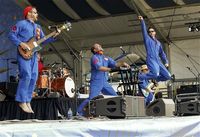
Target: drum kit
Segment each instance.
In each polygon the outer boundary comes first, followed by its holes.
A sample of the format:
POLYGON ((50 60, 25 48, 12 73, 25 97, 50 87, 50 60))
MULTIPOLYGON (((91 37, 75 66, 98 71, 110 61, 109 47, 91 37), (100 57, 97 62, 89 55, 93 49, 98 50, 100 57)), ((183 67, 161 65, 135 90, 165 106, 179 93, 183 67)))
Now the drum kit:
POLYGON ((73 98, 75 94, 75 85, 73 80, 70 76, 69 70, 65 68, 57 68, 55 69, 51 67, 44 67, 42 71, 43 72, 39 74, 36 86, 39 91, 46 91, 41 95, 44 96, 46 94, 54 92, 58 92, 61 95, 67 97, 73 98))

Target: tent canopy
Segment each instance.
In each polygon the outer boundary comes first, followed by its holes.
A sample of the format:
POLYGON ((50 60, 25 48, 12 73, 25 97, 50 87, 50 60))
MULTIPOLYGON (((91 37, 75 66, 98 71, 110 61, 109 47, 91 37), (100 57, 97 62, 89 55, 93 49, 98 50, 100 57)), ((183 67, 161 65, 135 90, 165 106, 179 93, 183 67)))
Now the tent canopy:
POLYGON ((50 1, 32 0, 25 0, 26 4, 28 3, 36 7, 42 16, 42 19, 45 19, 46 24, 43 25, 59 24, 63 22, 68 21, 72 22, 73 29, 68 32, 68 37, 67 38, 73 47, 78 50, 86 48, 87 49, 95 42, 100 42, 106 47, 114 47, 139 44, 143 44, 140 29, 140 24, 137 18, 136 10, 134 4, 143 16, 144 16, 147 23, 154 26, 158 31, 159 39, 165 42, 170 39, 170 40, 174 40, 189 39, 199 37, 199 33, 192 33, 188 32, 188 27, 187 23, 195 22, 199 22, 199 18, 200 0, 167 0, 163 1, 159 0, 143 0, 139 1, 127 0, 85 0, 81 1, 73 0, 54 0, 50 1))
MULTIPOLYGON (((170 54, 177 55, 177 51, 181 55, 180 59, 183 59, 182 55, 187 54, 187 42, 182 42, 180 41, 190 40, 190 43, 197 44, 193 47, 190 44, 190 48, 197 47, 199 41, 191 42, 195 39, 200 38, 199 32, 197 32, 200 24, 196 23, 197 31, 189 32, 188 28, 192 23, 199 22, 200 16, 200 0, 142 0, 138 1, 134 0, 84 0, 80 1, 74 0, 53 0, 49 1, 33 0, 18 1, 22 8, 28 5, 34 5, 40 14, 40 22, 43 26, 43 27, 47 34, 50 31, 46 28, 50 25, 61 24, 69 20, 72 24, 72 29, 69 31, 64 31, 55 43, 53 43, 54 47, 48 46, 42 52, 48 56, 52 55, 52 51, 55 51, 63 56, 63 61, 69 63, 72 69, 73 65, 73 60, 79 57, 80 52, 83 50, 89 50, 92 45, 96 42, 101 43, 106 50, 109 56, 116 57, 121 54, 120 46, 123 46, 127 52, 133 52, 140 55, 142 59, 145 59, 145 51, 143 47, 143 41, 140 23, 138 19, 137 9, 144 18, 147 25, 152 26, 157 30, 157 37, 162 42, 170 60, 170 54), (185 48, 186 53, 173 48, 177 46, 181 48, 185 48), (179 45, 177 45, 170 49, 169 44, 173 46, 172 42, 178 42, 179 45)), ((85 52, 84 60, 88 62, 90 56, 89 52, 85 52)), ((170 64, 174 64, 178 61, 176 57, 171 57, 174 62, 170 64)), ((195 55, 195 59, 199 57, 199 47, 195 55)), ((181 63, 179 68, 185 68, 181 63)))

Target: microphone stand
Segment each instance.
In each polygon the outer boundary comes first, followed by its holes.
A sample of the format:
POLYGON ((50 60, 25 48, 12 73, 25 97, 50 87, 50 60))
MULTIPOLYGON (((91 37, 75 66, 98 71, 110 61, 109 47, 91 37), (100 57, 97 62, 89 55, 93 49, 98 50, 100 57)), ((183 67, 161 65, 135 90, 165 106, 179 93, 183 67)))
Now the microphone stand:
MULTIPOLYGON (((169 39, 170 43, 171 43, 177 48, 184 54, 185 54, 188 59, 192 65, 195 69, 198 74, 198 76, 195 75, 196 79, 197 77, 196 82, 197 82, 196 85, 197 83, 199 84, 195 86, 197 86, 197 92, 199 93, 198 96, 199 96, 198 99, 200 96, 200 74, 198 70, 195 65, 195 64, 199 66, 200 66, 200 65, 197 61, 192 58, 182 49, 178 46, 172 41, 169 39)), ((194 76, 194 72, 192 72, 193 74, 194 76)))
MULTIPOLYGON (((194 71, 193 74, 195 75, 196 81, 196 85, 197 91, 199 94, 200 97, 200 82, 199 84, 200 80, 199 82, 199 76, 200 74, 197 68, 193 62, 192 61, 189 55, 188 54, 186 55, 189 60, 190 61, 192 65, 195 69, 197 73, 197 75, 194 74, 194 71)), ((190 68, 191 72, 192 72, 192 71, 190 68)), ((198 64, 198 63, 197 62, 197 64, 198 64)))
POLYGON ((199 73, 197 78, 198 80, 197 79, 198 84, 197 88, 199 93, 200 93, 200 73, 199 73))
MULTIPOLYGON (((80 56, 80 59, 76 53, 75 53, 74 49, 71 48, 68 41, 64 38, 62 37, 64 41, 66 44, 66 45, 70 51, 70 52, 75 58, 76 59, 81 63, 82 63, 82 59, 80 56)), ((77 86, 75 86, 75 103, 76 107, 75 105, 76 109, 75 111, 76 113, 77 116, 77 108, 78 104, 77 106, 78 102, 78 95, 80 94, 77 88, 77 86)), ((76 74, 73 75, 76 77, 76 74)), ((75 71, 74 71, 75 73, 77 72, 75 71)))
POLYGON ((196 83, 197 93, 199 93, 199 74, 197 75, 194 73, 190 67, 186 67, 195 77, 196 83))
POLYGON ((187 67, 186 67, 195 77, 196 81, 197 79, 198 76, 193 72, 191 68, 187 67))

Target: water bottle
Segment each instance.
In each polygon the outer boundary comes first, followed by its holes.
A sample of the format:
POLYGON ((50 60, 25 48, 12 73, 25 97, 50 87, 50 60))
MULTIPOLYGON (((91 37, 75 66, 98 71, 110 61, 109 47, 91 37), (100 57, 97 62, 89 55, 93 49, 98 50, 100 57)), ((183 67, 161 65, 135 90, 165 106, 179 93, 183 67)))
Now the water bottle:
POLYGON ((72 110, 73 109, 69 108, 67 113, 67 117, 68 119, 72 119, 72 114, 73 116, 72 110))

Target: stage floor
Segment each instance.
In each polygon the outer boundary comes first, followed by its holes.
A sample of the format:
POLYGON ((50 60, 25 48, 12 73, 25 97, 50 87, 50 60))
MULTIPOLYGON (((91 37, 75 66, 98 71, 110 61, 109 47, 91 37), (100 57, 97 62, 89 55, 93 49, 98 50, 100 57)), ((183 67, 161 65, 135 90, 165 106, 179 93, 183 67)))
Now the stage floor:
POLYGON ((34 120, 36 119, 28 120, 20 120, 0 121, 0 137, 200 137, 200 116, 188 116, 186 117, 136 117, 132 119, 118 119, 113 120, 105 118, 86 119, 72 120, 34 120))

